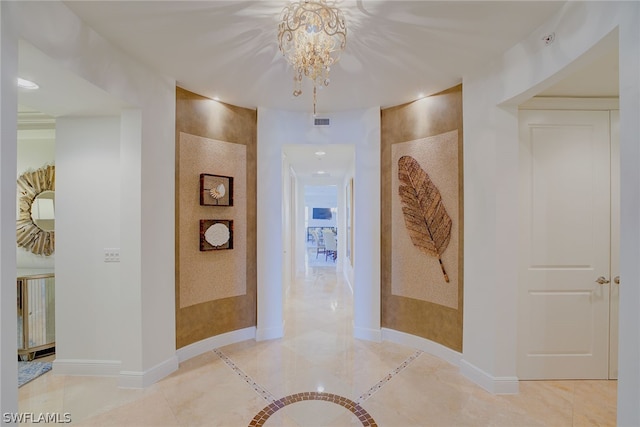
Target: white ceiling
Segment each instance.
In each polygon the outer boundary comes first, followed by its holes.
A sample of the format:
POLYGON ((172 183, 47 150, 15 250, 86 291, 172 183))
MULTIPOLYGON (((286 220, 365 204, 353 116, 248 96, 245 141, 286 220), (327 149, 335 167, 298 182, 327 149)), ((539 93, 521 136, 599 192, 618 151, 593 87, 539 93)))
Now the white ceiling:
POLYGON ((595 97, 599 98, 606 97, 618 97, 619 93, 619 66, 618 49, 615 48, 584 67, 558 83, 541 92, 538 96, 553 97, 595 97))
POLYGON ((289 161, 297 176, 308 182, 312 179, 316 185, 342 184, 342 180, 346 172, 353 169, 355 152, 354 145, 335 144, 327 145, 306 145, 298 144, 296 145, 288 145, 283 148, 284 154, 289 161))
POLYGON ((125 104, 111 96, 101 89, 65 69, 64 67, 25 41, 19 40, 19 61, 18 68, 19 76, 37 83, 41 87, 36 90, 22 89, 18 90, 19 111, 35 110, 54 117, 65 116, 93 116, 118 114, 125 104))
MULTIPOLYGON (((376 106, 387 107, 415 100, 419 93, 432 94, 460 83, 462 75, 494 58, 527 36, 563 5, 562 1, 541 2, 537 1, 451 1, 338 0, 347 20, 347 45, 340 62, 331 69, 331 84, 318 94, 318 112, 323 113, 376 106)), ((67 6, 104 37, 150 67, 175 79, 184 88, 212 98, 217 96, 224 102, 250 108, 261 106, 286 110, 311 111, 312 103, 309 87, 303 87, 303 95, 295 99, 292 95, 292 73, 277 46, 277 26, 280 13, 287 1, 66 1, 67 6)))
MULTIPOLYGON (((331 84, 318 93, 318 110, 320 114, 376 106, 386 107, 401 104, 448 88, 461 82, 462 76, 487 63, 533 32, 563 5, 564 1, 462 1, 344 0, 338 2, 346 16, 348 32, 347 47, 340 61, 331 71, 331 84)), ((278 20, 285 1, 65 1, 67 6, 106 39, 157 72, 175 79, 180 87, 232 104, 250 108, 263 107, 295 111, 311 111, 312 105, 309 86, 303 86, 304 95, 297 98, 292 96, 292 73, 278 49, 276 35, 278 20)), ((20 77, 32 78, 42 85, 37 92, 19 91, 19 104, 53 116, 110 114, 121 110, 121 103, 87 82, 71 74, 27 43, 20 42, 20 77)), ((543 92, 543 96, 617 96, 617 51, 608 55, 570 78, 543 92)), ((317 159, 302 150, 287 154, 298 174, 312 173, 317 159)), ((332 146, 324 146, 328 157, 340 158, 347 154, 332 146)), ((333 169, 328 172, 337 174, 338 160, 333 169)))

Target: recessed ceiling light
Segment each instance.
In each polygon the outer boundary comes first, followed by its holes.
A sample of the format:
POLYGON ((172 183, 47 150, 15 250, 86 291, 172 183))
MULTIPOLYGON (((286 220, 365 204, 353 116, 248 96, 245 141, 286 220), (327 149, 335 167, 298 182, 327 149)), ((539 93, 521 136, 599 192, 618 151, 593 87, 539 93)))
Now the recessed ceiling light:
POLYGON ((323 151, 317 151, 316 150, 315 155, 319 156, 323 156, 327 153, 323 151))
POLYGON ((317 172, 317 174, 321 174, 322 175, 326 173, 325 171, 321 170, 317 172))
POLYGON ((31 90, 40 88, 39 87, 39 85, 31 81, 17 77, 17 84, 19 88, 27 89, 31 89, 31 90))

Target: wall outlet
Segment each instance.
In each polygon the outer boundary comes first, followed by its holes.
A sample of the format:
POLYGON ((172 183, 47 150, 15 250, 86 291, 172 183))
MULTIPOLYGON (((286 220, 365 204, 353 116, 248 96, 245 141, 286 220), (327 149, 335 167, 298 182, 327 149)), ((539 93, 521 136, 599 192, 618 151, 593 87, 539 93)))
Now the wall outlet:
POLYGON ((104 262, 120 262, 120 249, 118 248, 104 248, 104 262))

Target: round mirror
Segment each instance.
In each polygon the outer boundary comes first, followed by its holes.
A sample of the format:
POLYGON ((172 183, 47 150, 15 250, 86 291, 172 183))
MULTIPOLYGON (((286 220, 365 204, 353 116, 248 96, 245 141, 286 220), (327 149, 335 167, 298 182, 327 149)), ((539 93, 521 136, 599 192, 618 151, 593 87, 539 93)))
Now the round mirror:
POLYGON ((54 231, 54 200, 55 192, 51 190, 47 190, 38 194, 33 201, 31 207, 31 217, 35 225, 42 230, 49 232, 54 231))
POLYGON ((19 212, 17 222, 17 245, 35 254, 47 256, 54 254, 55 242, 55 222, 54 218, 55 208, 55 165, 50 165, 36 170, 23 173, 17 180, 19 196, 19 212))

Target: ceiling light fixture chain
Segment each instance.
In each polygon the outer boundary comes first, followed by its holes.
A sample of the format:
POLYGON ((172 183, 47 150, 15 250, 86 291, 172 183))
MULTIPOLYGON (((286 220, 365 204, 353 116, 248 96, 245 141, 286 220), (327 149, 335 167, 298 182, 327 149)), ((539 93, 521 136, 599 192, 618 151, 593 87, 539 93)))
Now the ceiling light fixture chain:
POLYGON ((293 95, 298 96, 302 94, 302 80, 304 75, 313 82, 313 94, 314 116, 316 112, 317 87, 329 86, 329 73, 332 65, 338 61, 346 45, 346 26, 344 16, 340 9, 328 4, 327 0, 302 0, 288 4, 281 13, 281 21, 278 27, 278 41, 280 50, 294 70, 294 86, 293 95))

